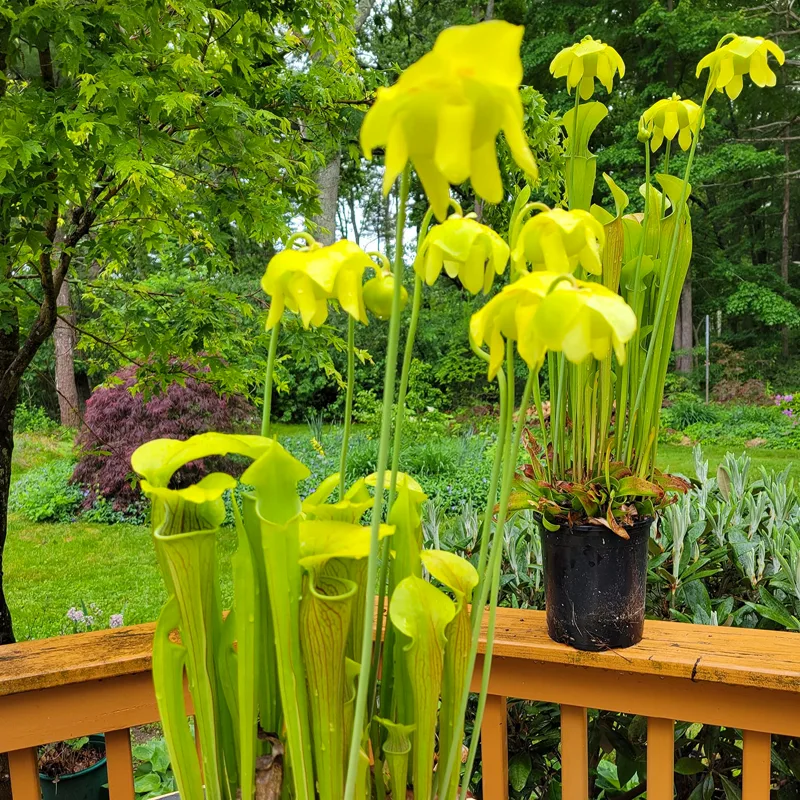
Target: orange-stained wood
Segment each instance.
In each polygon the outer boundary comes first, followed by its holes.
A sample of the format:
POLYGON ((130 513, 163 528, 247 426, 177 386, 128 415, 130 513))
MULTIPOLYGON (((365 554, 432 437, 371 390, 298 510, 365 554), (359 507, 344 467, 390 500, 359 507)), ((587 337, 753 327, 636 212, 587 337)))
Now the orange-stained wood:
POLYGON ((150 670, 154 624, 140 625, 23 642, 3 646, 0 650, 0 696, 96 679, 141 673, 150 670))
MULTIPOLYGON (((672 718, 792 736, 800 736, 800 692, 770 691, 759 688, 694 681, 689 678, 664 677, 654 674, 640 674, 610 669, 601 669, 552 663, 533 663, 513 658, 494 657, 489 685, 489 693, 509 697, 573 705, 652 717, 672 718)), ((480 664, 471 683, 474 692, 480 686, 480 664)), ((617 658, 627 658, 620 653, 617 658)))
POLYGON ((589 796, 588 777, 588 737, 587 714, 586 708, 567 705, 561 705, 561 738, 562 796, 563 800, 588 800, 589 796))
POLYGON ((769 734, 744 730, 743 735, 743 745, 744 749, 742 778, 743 782, 742 800, 769 800, 770 794, 771 738, 769 734))
POLYGON ((41 800, 41 791, 39 779, 37 749, 36 747, 8 752, 10 778, 13 786, 13 800, 41 800))
POLYGON ((658 718, 648 718, 647 727, 647 794, 648 800, 673 800, 674 794, 674 720, 658 718))
MULTIPOLYGON (((794 633, 652 621, 646 621, 643 642, 631 648, 603 653, 581 652, 553 642, 547 635, 543 612, 498 609, 495 654, 523 660, 585 667, 590 670, 612 670, 629 673, 687 679, 697 682, 800 691, 800 637, 794 633)), ((140 673, 149 669, 154 625, 148 624, 7 645, 0 649, 0 696, 88 680, 140 673)))
POLYGON ((505 800, 508 796, 509 783, 507 735, 507 705, 506 698, 493 695, 488 695, 481 728, 482 792, 485 800, 505 800))
POLYGON ((126 728, 121 730, 109 731, 106 735, 106 748, 109 794, 113 800, 135 800, 130 731, 126 728))
MULTIPOLYGON (((159 719, 150 670, 137 675, 128 675, 118 678, 61 686, 48 689, 0 697, 0 752, 8 751, 99 732, 107 732, 150 723, 159 719)), ((187 708, 191 714, 192 706, 187 692, 187 708)))

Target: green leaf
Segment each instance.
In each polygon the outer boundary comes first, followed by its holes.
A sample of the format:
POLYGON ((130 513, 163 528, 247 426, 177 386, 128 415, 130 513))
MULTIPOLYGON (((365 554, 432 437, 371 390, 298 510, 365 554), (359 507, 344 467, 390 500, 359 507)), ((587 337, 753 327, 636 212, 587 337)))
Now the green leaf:
MULTIPOLYGON (((431 575, 452 590, 456 598, 456 615, 446 628, 447 643, 445 649, 441 699, 439 745, 439 758, 442 763, 448 763, 454 749, 459 752, 463 739, 463 719, 459 714, 461 697, 468 680, 468 658, 471 641, 471 628, 469 606, 472 594, 479 581, 477 570, 466 560, 452 553, 438 550, 426 550, 421 553, 422 563, 431 575)), ((450 786, 439 790, 443 797, 455 796, 458 786, 458 770, 453 770, 450 786)))
POLYGON ((376 718, 377 722, 387 731, 387 737, 383 746, 383 750, 389 770, 392 797, 402 797, 406 791, 407 783, 408 760, 411 749, 411 735, 415 729, 415 725, 402 725, 383 718, 376 718))
POLYGON ((409 640, 406 650, 407 667, 412 689, 416 729, 413 756, 412 778, 416 800, 431 800, 436 723, 442 679, 446 628, 455 616, 455 605, 445 594, 420 578, 411 575, 399 583, 392 596, 389 613, 392 624, 409 640))
POLYGON ((663 497, 664 491, 659 486, 644 479, 634 476, 628 476, 620 479, 616 495, 618 497, 636 497, 640 496, 651 497, 663 497))
POLYGON ((261 538, 271 610, 277 662, 277 671, 286 732, 287 757, 292 765, 291 778, 297 800, 313 800, 314 788, 307 690, 299 636, 299 610, 302 591, 302 576, 299 561, 300 546, 299 542, 300 504, 295 478, 308 472, 279 445, 266 453, 245 472, 242 479, 256 487, 255 497, 245 497, 244 511, 246 523, 255 513, 260 523, 261 538), (286 518, 293 509, 296 514, 286 518))
POLYGON ((184 533, 164 536, 155 531, 154 538, 162 562, 168 571, 168 585, 173 591, 179 614, 179 628, 182 642, 186 650, 186 668, 195 711, 195 717, 201 745, 206 792, 210 800, 221 800, 222 789, 221 756, 219 749, 219 724, 218 703, 223 699, 217 695, 217 676, 216 657, 222 614, 218 599, 218 584, 216 566, 215 530, 184 533))
MULTIPOLYGON (((346 682, 345 664, 347 639, 350 628, 353 601, 357 588, 354 582, 318 573, 317 569, 312 569, 308 577, 300 608, 300 642, 308 686, 309 707, 318 793, 320 800, 341 800, 344 788, 345 747, 348 743, 344 736, 344 713, 346 682)), ((337 523, 323 522, 319 525, 337 525, 337 523)))
POLYGON ((678 759, 675 763, 675 773, 682 775, 693 775, 701 773, 705 771, 706 767, 700 759, 689 757, 684 757, 678 759))
POLYGON ((531 756, 526 752, 515 754, 510 760, 508 765, 509 775, 509 781, 513 789, 518 792, 522 791, 526 785, 532 769, 531 756))
POLYGON ((742 800, 742 793, 740 788, 729 779, 723 775, 720 775, 720 777, 726 800, 742 800))
POLYGON ((154 637, 152 663, 154 688, 161 721, 174 772, 181 796, 187 800, 203 800, 204 795, 195 743, 188 724, 184 698, 184 672, 186 661, 186 648, 170 639, 171 632, 179 625, 180 617, 176 599, 173 595, 161 610, 157 623, 154 637))
POLYGON ((134 788, 137 793, 153 792, 159 790, 161 786, 161 778, 155 773, 150 773, 134 780, 134 788))

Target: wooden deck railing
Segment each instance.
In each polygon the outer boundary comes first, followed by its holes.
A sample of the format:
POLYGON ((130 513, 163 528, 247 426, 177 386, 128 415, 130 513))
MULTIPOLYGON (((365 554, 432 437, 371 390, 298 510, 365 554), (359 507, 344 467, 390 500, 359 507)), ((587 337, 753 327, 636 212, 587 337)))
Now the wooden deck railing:
MULTIPOLYGON (((632 649, 602 653, 580 653, 548 640, 542 612, 502 610, 498 616, 498 633, 487 708, 482 731, 484 799, 502 800, 508 796, 508 763, 506 733, 506 697, 546 701, 561 705, 563 800, 586 800, 589 796, 587 733, 587 708, 641 715, 648 718, 647 800, 670 800, 674 795, 674 719, 731 727, 743 730, 743 800, 768 800, 770 792, 770 735, 800 736, 800 635, 648 621, 643 642, 632 649)), ((39 800, 36 745, 98 732, 106 732, 110 800, 134 800, 129 728, 159 719, 149 672, 153 625, 131 627, 17 644, 0 648, 0 752, 9 751, 13 800, 39 800)))

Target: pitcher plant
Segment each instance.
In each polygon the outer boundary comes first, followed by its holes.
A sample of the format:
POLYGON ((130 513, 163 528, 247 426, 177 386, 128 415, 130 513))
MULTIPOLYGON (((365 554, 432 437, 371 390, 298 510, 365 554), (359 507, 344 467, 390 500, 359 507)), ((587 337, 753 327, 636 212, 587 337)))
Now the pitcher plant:
POLYGON ((444 30, 433 47, 389 88, 381 88, 360 129, 364 155, 384 150, 384 193, 400 181, 394 263, 347 240, 323 247, 307 232, 295 234, 268 264, 261 284, 269 299, 269 348, 261 435, 200 434, 185 441, 158 439, 137 449, 131 463, 151 504, 152 537, 168 593, 155 634, 152 678, 182 800, 272 798, 339 800, 414 796, 415 800, 464 800, 471 780, 488 689, 501 570, 504 525, 520 496, 511 492, 530 403, 546 431, 538 374, 547 362, 553 389, 550 434, 535 468, 540 506, 546 518, 580 509, 613 525, 628 503, 661 498, 663 479, 652 468, 668 341, 692 243, 687 206, 689 171, 711 91, 723 88, 735 97, 745 71, 758 83, 774 82, 765 53, 783 54, 768 41, 728 37, 699 65, 711 74, 700 110, 676 98, 658 104, 642 119, 642 138, 647 141, 644 215, 625 214, 629 199, 607 178, 616 202, 614 213, 590 205, 595 169, 588 138, 606 112, 592 97, 595 76, 609 89, 625 65, 612 48, 589 39, 557 56, 552 68, 577 92, 574 110, 567 115, 567 208, 550 209, 529 199, 538 171, 523 128, 521 28, 500 20, 444 30), (497 387, 500 405, 496 447, 475 562, 422 546, 422 518, 426 495, 415 478, 399 471, 409 370, 424 288, 435 283, 443 270, 474 295, 501 287, 471 319, 469 343, 497 387), (304 498, 298 487, 310 471, 271 436, 271 400, 281 321, 293 313, 307 330, 339 312, 347 314, 347 377, 340 469, 304 498), (346 478, 355 378, 355 325, 388 324, 381 425, 376 470, 348 485, 346 478), (488 228, 450 197, 450 186, 469 180, 476 197, 490 203, 513 201, 511 223, 505 236, 488 228), (404 238, 412 167, 430 204, 418 232, 411 297, 404 287, 404 238), (233 608, 223 615, 216 548, 229 491, 238 547, 232 558, 233 608), (232 454, 248 462, 240 478, 216 471, 188 488, 171 489, 172 475, 192 460, 232 454), (650 179, 650 149, 675 138, 691 150, 684 180, 663 172, 650 179), (484 622, 486 641, 477 709, 467 755, 463 756, 469 691, 484 622), (496 140, 501 132, 529 184, 508 187, 497 165, 496 140), (527 376, 519 398, 514 380, 516 359, 525 361, 527 376), (603 487, 599 494, 561 486, 594 481, 603 487), (400 322, 408 304, 409 325, 400 359, 400 322), (184 678, 191 696, 195 727, 188 722, 184 678), (241 506, 232 490, 242 484, 241 506))

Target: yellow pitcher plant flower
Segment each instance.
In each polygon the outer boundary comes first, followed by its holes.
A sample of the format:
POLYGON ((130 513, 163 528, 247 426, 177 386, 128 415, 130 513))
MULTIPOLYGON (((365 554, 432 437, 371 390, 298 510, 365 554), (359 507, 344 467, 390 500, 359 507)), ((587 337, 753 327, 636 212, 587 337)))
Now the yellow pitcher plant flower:
POLYGON ((569 362, 581 363, 590 355, 599 361, 607 357, 612 347, 619 363, 625 363, 625 344, 631 339, 637 328, 637 319, 635 313, 619 294, 598 283, 562 280, 550 289, 537 312, 534 322, 535 334, 547 349, 562 351, 569 362))
MULTIPOLYGON (((698 104, 689 99, 682 100, 679 95, 673 93, 672 98, 659 100, 644 112, 642 119, 644 126, 651 131, 650 146, 653 153, 657 150, 665 139, 671 141, 678 135, 678 142, 682 150, 687 150, 690 146, 701 108, 698 104)), ((701 121, 701 129, 706 125, 704 117, 701 121)))
POLYGON ((261 282, 262 290, 272 298, 266 326, 269 331, 279 322, 285 308, 299 314, 304 328, 321 325, 326 321, 328 312, 327 301, 335 298, 349 315, 364 324, 368 324, 363 296, 362 285, 364 269, 374 266, 372 259, 357 245, 345 239, 328 246, 321 246, 315 242, 309 247, 297 250, 288 248, 275 255, 270 261, 261 282))
POLYGON ((507 286, 470 319, 470 337, 479 348, 486 341, 490 349, 489 380, 493 379, 501 367, 505 353, 505 339, 515 340, 520 354, 530 368, 536 370, 540 367, 548 350, 561 351, 570 362, 580 363, 590 354, 603 359, 613 347, 619 361, 624 363, 625 353, 624 346, 636 330, 636 317, 633 311, 618 294, 595 282, 578 281, 571 277, 547 271, 531 273, 507 286))
POLYGON ((490 203, 502 201, 503 189, 495 149, 496 136, 503 131, 515 161, 527 174, 536 177, 538 169, 527 143, 523 125, 523 110, 519 91, 523 70, 519 52, 524 28, 501 21, 488 21, 476 25, 451 27, 439 35, 432 50, 407 69, 392 87, 378 89, 376 101, 365 117, 360 136, 365 157, 370 159, 375 148, 385 147, 385 170, 383 188, 385 195, 410 159, 414 166, 438 220, 445 220, 449 199, 449 184, 460 184, 470 178, 475 192, 490 203))
POLYGON ((625 65, 619 53, 611 46, 590 36, 586 36, 579 42, 560 51, 550 64, 550 72, 556 78, 566 77, 568 93, 575 87, 579 87, 580 99, 587 100, 594 94, 594 78, 598 79, 606 89, 608 93, 612 92, 614 75, 618 72, 621 79, 625 75, 625 65))
POLYGON ((724 89, 730 99, 736 99, 742 90, 744 74, 749 74, 753 82, 759 87, 776 86, 776 75, 768 65, 768 54, 772 54, 781 66, 785 60, 785 55, 782 49, 775 43, 762 37, 751 37, 729 34, 730 40, 707 55, 698 64, 696 72, 697 77, 707 67, 710 71, 710 78, 715 89, 720 92, 724 89))
POLYGON ((537 214, 525 223, 520 233, 514 250, 513 261, 519 271, 525 259, 531 264, 533 271, 546 270, 556 273, 572 273, 579 265, 592 274, 600 274, 602 269, 601 252, 605 242, 605 234, 602 224, 587 211, 579 209, 569 210, 555 208, 537 214))
POLYGON ((444 222, 430 229, 414 264, 417 275, 429 285, 434 285, 443 268, 450 278, 458 278, 469 293, 476 294, 482 289, 486 294, 491 287, 494 275, 502 275, 509 258, 509 248, 505 241, 492 229, 480 223, 475 219, 454 214, 444 222))

